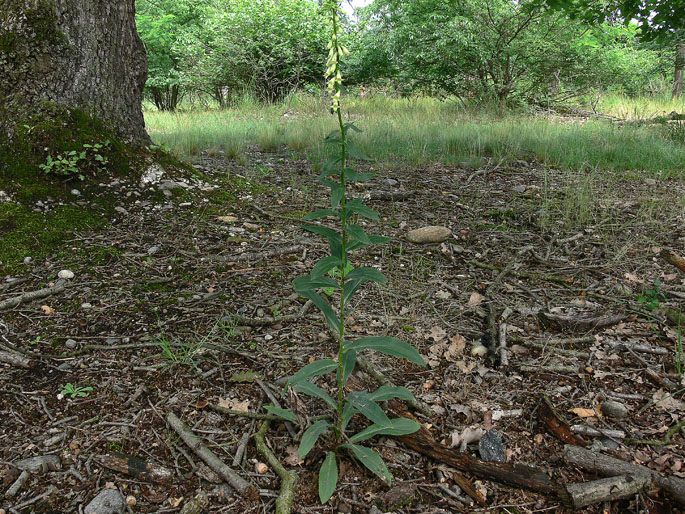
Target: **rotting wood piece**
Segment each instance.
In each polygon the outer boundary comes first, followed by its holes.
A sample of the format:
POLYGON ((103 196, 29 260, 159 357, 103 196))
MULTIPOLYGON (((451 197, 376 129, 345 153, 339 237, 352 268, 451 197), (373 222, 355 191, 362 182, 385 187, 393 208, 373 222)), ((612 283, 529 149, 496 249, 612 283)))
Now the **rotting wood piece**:
POLYGON ((17 306, 23 303, 25 303, 63 292, 66 288, 64 280, 58 280, 54 286, 21 294, 21 295, 0 302, 0 311, 9 309, 17 306))
POLYGON ((602 502, 622 499, 631 497, 640 491, 648 488, 651 484, 651 478, 647 476, 623 475, 582 483, 566 485, 566 488, 574 507, 579 508, 602 502))
POLYGON ((565 330, 578 333, 583 333, 595 330, 600 330, 618 324, 626 318, 626 314, 611 314, 580 316, 571 316, 540 312, 538 318, 542 325, 547 329, 551 328, 565 330))
POLYGON ((16 353, 12 353, 0 350, 0 361, 11 365, 28 369, 32 368, 35 364, 32 360, 27 358, 22 355, 16 353))
POLYGON ((112 455, 105 455, 99 456, 99 461, 101 465, 109 469, 123 473, 132 476, 141 481, 158 483, 163 484, 172 484, 174 481, 174 475, 172 471, 167 468, 154 463, 149 463, 140 458, 123 454, 115 451, 112 455))
MULTIPOLYGON (((481 461, 458 451, 446 448, 436 441, 427 429, 421 425, 420 430, 412 434, 394 437, 410 448, 422 454, 462 471, 472 473, 481 478, 485 478, 503 484, 546 494, 552 494, 561 498, 564 503, 568 501, 566 491, 552 482, 547 474, 539 468, 518 464, 481 461)), ((401 403, 391 400, 388 405, 393 415, 413 419, 411 415, 401 403)), ((472 492, 462 487, 474 499, 472 492)))
POLYGON ((201 441, 174 413, 170 412, 167 415, 167 421, 172 428, 176 431, 183 440, 207 465, 221 477, 227 481, 238 493, 247 498, 256 501, 259 497, 258 489, 252 484, 238 475, 235 471, 224 463, 208 448, 201 441))
POLYGON ((685 259, 677 254, 669 251, 670 250, 663 249, 659 255, 670 264, 676 267, 685 273, 685 259))
POLYGON ((569 423, 561 417, 552 404, 547 395, 543 395, 539 408, 540 419, 544 422, 550 432, 560 440, 566 443, 584 447, 588 444, 584 439, 572 432, 569 423))
POLYGON ((653 486, 665 491, 681 504, 685 506, 685 480, 671 476, 665 476, 644 466, 632 464, 613 457, 593 452, 586 449, 571 445, 565 445, 563 452, 564 459, 567 463, 576 465, 586 470, 606 476, 630 475, 650 478, 653 486))

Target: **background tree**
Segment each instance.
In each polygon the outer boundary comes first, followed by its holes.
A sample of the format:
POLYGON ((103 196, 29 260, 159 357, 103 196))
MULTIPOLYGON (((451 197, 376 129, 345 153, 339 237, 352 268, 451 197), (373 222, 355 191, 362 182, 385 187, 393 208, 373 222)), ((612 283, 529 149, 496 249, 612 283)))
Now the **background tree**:
POLYGON ((118 136, 129 142, 146 143, 150 140, 145 131, 141 105, 141 97, 147 74, 147 67, 143 45, 136 31, 134 0, 0 0, 0 133, 5 139, 5 144, 15 138, 17 129, 24 130, 24 125, 32 126, 46 116, 68 124, 70 119, 65 114, 77 110, 100 121, 118 136))

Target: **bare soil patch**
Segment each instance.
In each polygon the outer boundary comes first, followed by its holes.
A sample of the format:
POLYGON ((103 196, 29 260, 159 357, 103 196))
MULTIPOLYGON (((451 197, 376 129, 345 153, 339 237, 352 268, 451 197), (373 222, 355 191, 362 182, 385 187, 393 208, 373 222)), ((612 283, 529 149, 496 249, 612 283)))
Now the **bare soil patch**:
MULTIPOLYGON (((0 311, 0 350, 22 353, 33 367, 0 364, 0 455, 4 494, 19 478, 13 463, 34 456, 57 455, 61 466, 32 473, 14 495, 1 500, 3 508, 20 512, 80 512, 105 486, 136 499, 132 512, 177 512, 202 490, 210 497, 205 512, 241 513, 271 511, 281 483, 270 468, 259 474, 256 464, 264 462, 251 439, 234 468, 260 489, 259 500, 247 500, 229 490, 166 423, 167 413, 174 412, 229 466, 244 435, 257 432, 260 420, 215 412, 208 404, 262 414, 270 401, 256 377, 277 396, 279 381, 312 360, 335 355, 336 345, 319 316, 292 293, 291 281, 328 252, 325 243, 299 227, 302 214, 329 203, 309 164, 283 155, 251 151, 244 164, 207 156, 195 165, 217 189, 177 189, 162 203, 136 202, 135 184, 121 184, 122 214, 104 229, 79 233, 46 261, 31 263, 22 276, 9 277, 0 284, 0 302, 50 286, 61 269, 75 272, 61 292, 0 311), (101 457, 119 452, 171 470, 172 480, 161 484, 104 467, 101 457), (93 390, 72 393, 62 394, 65 384, 93 390)), ((417 414, 436 440, 456 444, 466 428, 494 428, 501 434, 508 462, 535 465, 560 484, 599 478, 562 459, 563 443, 552 434, 539 413, 543 394, 570 423, 623 432, 624 437, 591 438, 595 449, 674 477, 685 478, 684 430, 666 433, 683 419, 684 409, 676 350, 680 332, 666 313, 678 312, 685 301, 685 274, 659 257, 662 250, 685 253, 685 187, 675 181, 581 175, 521 161, 511 166, 494 163, 485 168, 433 166, 384 170, 365 189, 354 187, 383 218, 369 231, 392 237, 391 243, 355 255, 356 262, 379 267, 390 279, 386 287, 366 287, 354 306, 351 335, 394 335, 413 343, 430 363, 425 369, 369 354, 372 364, 396 384, 408 387, 434 413, 430 418, 417 414), (448 226, 453 236, 442 244, 419 245, 406 242, 407 231, 427 225, 448 226), (621 419, 599 414, 607 399, 624 404, 628 414, 621 419), (506 367, 495 337, 506 322, 506 367), (471 349, 481 343, 490 349, 487 357, 472 356, 471 349)), ((466 473, 490 507, 460 503, 465 494, 455 492, 452 468, 411 451, 401 442, 388 438, 373 441, 395 477, 395 484, 414 486, 408 499, 379 509, 397 512, 563 512, 560 498, 497 484, 466 473)), ((342 470, 339 489, 327 506, 318 505, 316 472, 324 453, 314 451, 303 464, 292 457, 297 441, 281 422, 273 422, 266 439, 281 462, 299 475, 294 512, 368 512, 389 490, 351 459, 342 470)), ((614 503, 613 512, 680 512, 668 495, 641 495, 614 503)), ((354 387, 375 387, 373 379, 360 371, 354 387)), ((316 402, 304 402, 305 415, 316 416, 324 411, 316 402)), ((465 446, 465 453, 478 457, 478 442, 465 446)))

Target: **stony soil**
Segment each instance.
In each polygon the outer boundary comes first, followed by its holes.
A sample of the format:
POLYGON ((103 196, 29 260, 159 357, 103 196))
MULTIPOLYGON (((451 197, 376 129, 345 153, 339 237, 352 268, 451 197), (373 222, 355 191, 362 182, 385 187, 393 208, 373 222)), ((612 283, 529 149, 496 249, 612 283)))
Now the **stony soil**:
MULTIPOLYGON (((34 363, 30 369, 0 363, 0 469, 5 493, 20 474, 11 464, 31 456, 58 455, 61 466, 32 473, 13 497, 0 498, 0 505, 9 512, 80 512, 103 488, 115 488, 135 503, 128 512, 177 512, 201 490, 210 498, 205 512, 242 513, 271 512, 281 483, 271 469, 258 473, 256 464, 264 462, 251 440, 236 470, 260 489, 260 500, 247 500, 226 487, 166 423, 167 413, 174 412, 229 466, 243 436, 258 431, 260 420, 216 412, 211 405, 264 414, 263 405, 272 403, 263 391, 312 360, 334 355, 337 347, 316 310, 304 310, 290 283, 328 253, 326 244, 300 227, 300 216, 328 202, 308 162, 251 150, 241 163, 206 156, 194 163, 203 180, 187 181, 193 188, 176 188, 159 204, 139 200, 136 183, 116 183, 122 209, 108 227, 77 233, 47 260, 29 263, 22 274, 1 279, 0 302, 50 285, 65 268, 75 273, 62 292, 0 312, 0 349, 21 352, 34 363), (172 470, 172 483, 161 484, 102 467, 101 456, 123 453, 172 470), (67 384, 92 390, 63 391, 67 384), (219 187, 201 189, 202 181, 219 187)), ((413 343, 429 363, 427 369, 371 354, 369 360, 394 383, 406 386, 435 413, 430 418, 417 414, 438 441, 451 445, 466 428, 495 428, 502 436, 508 461, 538 466, 558 482, 581 482, 598 478, 562 460, 562 445, 539 419, 543 393, 570 423, 623 431, 632 442, 617 438, 594 441, 595 447, 669 475, 685 478, 683 430, 662 445, 666 432, 683 419, 685 407, 675 349, 679 338, 678 327, 664 321, 660 308, 681 309, 685 301, 685 275, 659 257, 662 248, 685 254, 685 189, 682 183, 632 176, 624 180, 550 169, 526 161, 508 165, 494 163, 484 168, 434 166, 384 169, 368 184, 350 189, 353 195, 372 195, 368 202, 383 218, 366 229, 392 238, 391 242, 353 255, 355 264, 375 265, 389 277, 388 285, 367 287, 356 298, 348 327, 352 335, 394 335, 413 343), (470 354, 472 346, 488 340, 488 315, 498 324, 506 308, 508 366, 501 366, 500 352, 481 359, 470 354), (541 323, 545 313, 571 316, 621 314, 621 321, 600 329, 541 323), (407 242, 407 231, 427 225, 447 226, 453 233, 445 243, 421 245, 407 242), (624 420, 596 414, 605 399, 617 400, 629 409, 624 420), (402 200, 374 200, 377 191, 411 193, 402 200), (672 380, 677 393, 654 381, 654 375, 672 380)), ((317 472, 324 454, 317 450, 299 464, 294 452, 297 442, 281 422, 273 422, 266 439, 282 463, 299 475, 294 512, 370 512, 377 502, 382 512, 563 512, 559 498, 505 486, 468 474, 491 506, 483 509, 461 502, 454 491, 451 468, 414 453, 392 438, 372 440, 372 446, 384 456, 397 484, 414 484, 413 494, 399 506, 383 504, 388 488, 353 460, 345 460, 338 491, 327 505, 318 504, 317 472)), ((679 512, 670 497, 657 493, 588 508, 588 512, 679 512)), ((309 416, 324 414, 323 404, 307 400, 299 406, 309 416)), ((375 388, 374 380, 359 372, 356 387, 375 388)), ((478 442, 464 450, 478 457, 478 442)), ((286 395, 279 400, 284 408, 292 405, 286 395)))

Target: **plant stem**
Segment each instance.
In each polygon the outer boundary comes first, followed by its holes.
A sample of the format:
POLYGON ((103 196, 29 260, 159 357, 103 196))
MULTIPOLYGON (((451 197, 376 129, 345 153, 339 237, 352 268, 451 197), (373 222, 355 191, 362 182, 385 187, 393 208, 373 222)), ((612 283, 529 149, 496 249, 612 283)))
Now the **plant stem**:
MULTIPOLYGON (((344 397, 344 367, 345 308, 344 302, 345 294, 345 282, 347 271, 347 236, 346 231, 347 221, 345 167, 346 163, 346 132, 342 117, 340 104, 338 102, 336 110, 341 136, 340 150, 341 156, 340 167, 340 183, 342 190, 342 194, 340 207, 341 211, 342 245, 340 270, 340 305, 339 310, 340 324, 338 358, 338 371, 337 375, 338 399, 337 406, 338 414, 336 435, 339 444, 342 440, 342 432, 344 397)), ((332 16, 333 24, 334 44, 338 47, 337 35, 338 31, 337 22, 337 16, 332 16)), ((335 75, 338 75, 340 67, 340 58, 336 51, 335 75)), ((336 94, 340 91, 340 84, 336 84, 336 94)))

